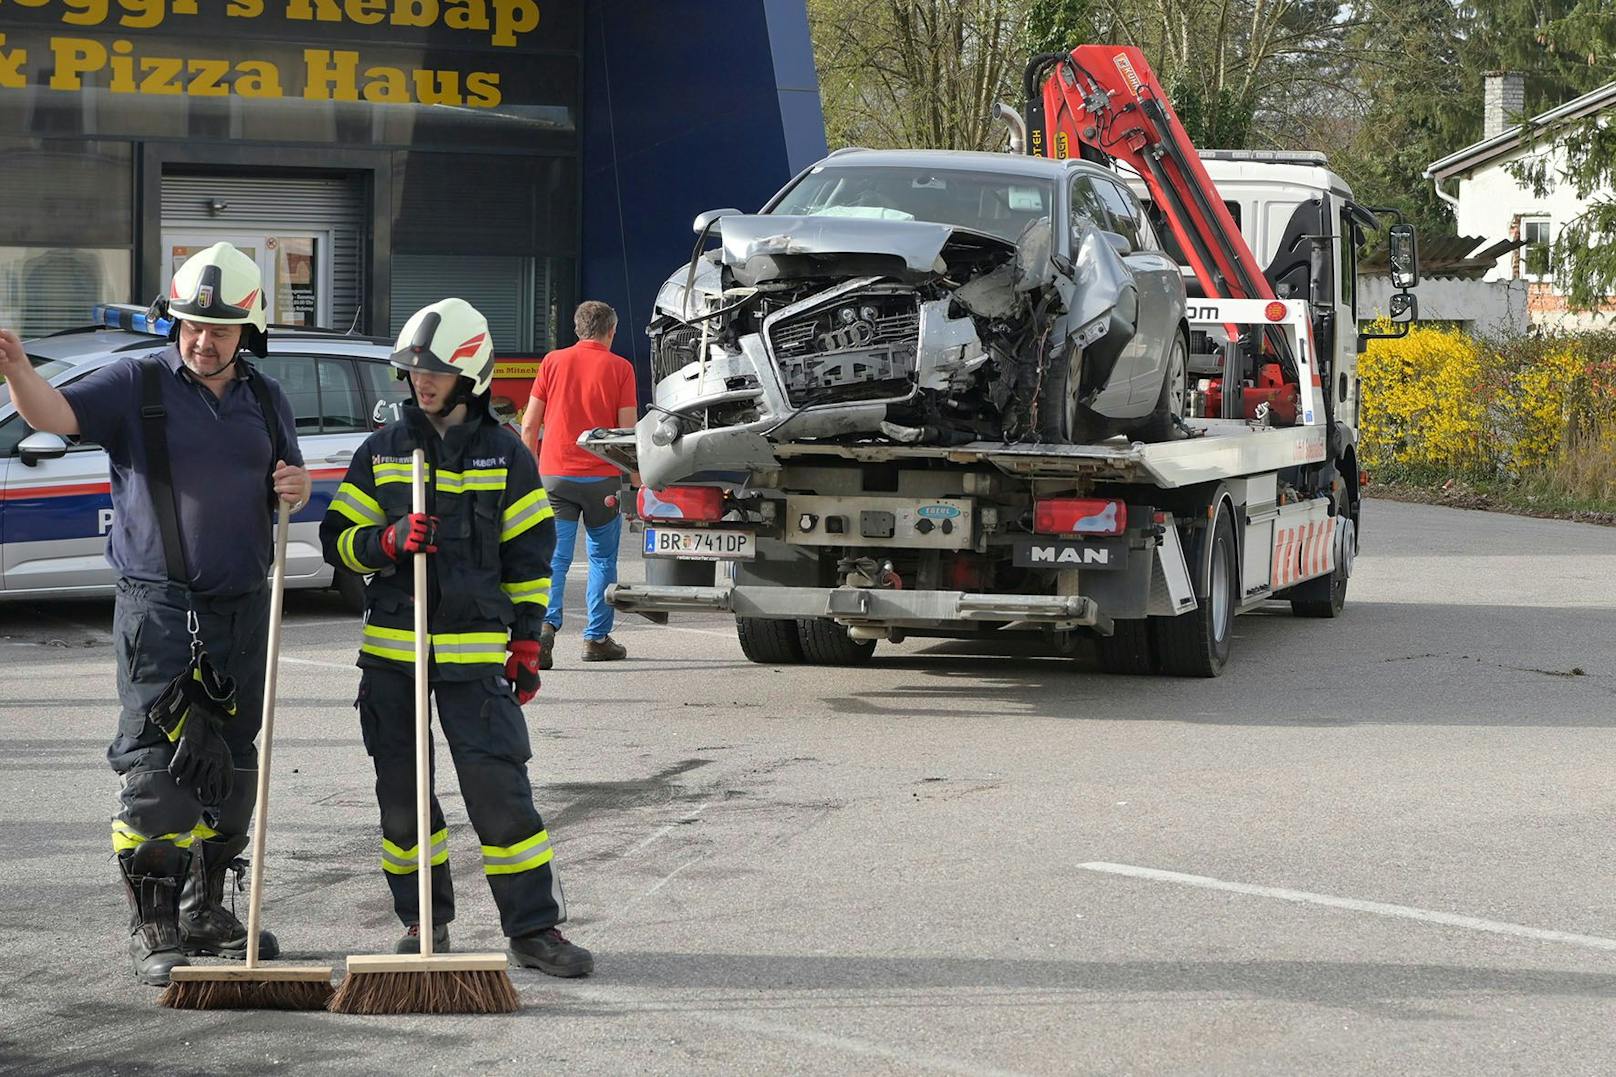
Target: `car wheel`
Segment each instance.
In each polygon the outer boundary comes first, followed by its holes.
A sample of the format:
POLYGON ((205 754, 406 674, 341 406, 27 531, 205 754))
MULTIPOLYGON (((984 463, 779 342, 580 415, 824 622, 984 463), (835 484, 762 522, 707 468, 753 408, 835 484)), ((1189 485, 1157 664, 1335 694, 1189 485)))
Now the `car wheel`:
POLYGON ((1083 352, 1068 345, 1060 362, 1052 364, 1043 371, 1035 398, 1035 420, 1032 425, 1041 441, 1052 444, 1078 444, 1101 439, 1109 434, 1092 411, 1080 403, 1083 352))
POLYGON ((1178 334, 1170 351, 1156 407, 1135 433, 1144 442, 1159 442, 1171 440, 1177 435, 1177 419, 1186 415, 1188 395, 1188 347, 1183 335, 1178 334))

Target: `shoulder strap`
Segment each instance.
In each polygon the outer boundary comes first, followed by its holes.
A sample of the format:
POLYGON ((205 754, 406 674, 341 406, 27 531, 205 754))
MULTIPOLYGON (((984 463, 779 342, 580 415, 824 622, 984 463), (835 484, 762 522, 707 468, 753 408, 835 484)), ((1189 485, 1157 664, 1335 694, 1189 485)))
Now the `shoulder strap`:
POLYGON ((162 402, 162 382, 164 369, 160 362, 142 362, 142 396, 141 419, 147 466, 147 479, 153 510, 159 526, 168 575, 171 581, 189 586, 189 577, 185 563, 173 486, 166 434, 166 409, 162 402))
POLYGON ((284 459, 284 446, 279 425, 279 417, 265 378, 256 368, 249 366, 247 379, 257 401, 266 423, 271 443, 271 471, 273 471, 274 461, 284 459))

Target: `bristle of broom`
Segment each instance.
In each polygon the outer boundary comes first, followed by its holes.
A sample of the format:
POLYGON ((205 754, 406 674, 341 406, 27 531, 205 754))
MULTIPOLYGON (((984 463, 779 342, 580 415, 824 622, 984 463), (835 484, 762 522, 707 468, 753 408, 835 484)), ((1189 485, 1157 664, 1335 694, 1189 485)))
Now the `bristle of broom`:
POLYGON ((238 980, 199 980, 169 983, 157 1001, 168 1008, 199 1010, 251 1009, 296 1011, 326 1009, 333 995, 333 989, 329 982, 307 981, 256 981, 238 980))
POLYGON ((519 997, 507 972, 503 970, 478 970, 474 971, 425 971, 348 973, 330 1000, 329 1008, 332 1012, 361 1015, 408 1014, 483 1014, 515 1012, 519 1007, 519 997))

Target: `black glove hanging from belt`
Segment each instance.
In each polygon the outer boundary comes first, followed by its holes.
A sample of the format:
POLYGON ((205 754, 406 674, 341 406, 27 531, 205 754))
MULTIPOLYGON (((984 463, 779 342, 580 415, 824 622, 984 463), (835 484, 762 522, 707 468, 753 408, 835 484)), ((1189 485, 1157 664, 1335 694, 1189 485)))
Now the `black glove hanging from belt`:
POLYGON ((192 624, 192 657, 187 669, 167 685, 150 708, 149 717, 177 747, 168 769, 176 783, 192 788, 203 805, 215 805, 224 801, 233 790, 234 770, 231 753, 223 735, 224 726, 236 716, 235 681, 220 675, 206 655, 194 627, 195 613, 187 615, 192 624))

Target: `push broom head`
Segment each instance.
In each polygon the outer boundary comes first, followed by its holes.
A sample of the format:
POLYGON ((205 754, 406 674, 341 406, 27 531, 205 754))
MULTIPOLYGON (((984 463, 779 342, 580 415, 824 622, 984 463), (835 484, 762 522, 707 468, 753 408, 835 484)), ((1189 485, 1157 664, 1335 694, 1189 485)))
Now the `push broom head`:
POLYGON ((516 1012, 520 999, 509 977, 507 956, 497 953, 423 956, 412 954, 350 956, 347 960, 347 974, 330 1002, 329 1009, 338 1013, 368 1015, 403 1014, 480 1014, 516 1012))
POLYGON ((170 971, 171 981, 158 1000, 161 1005, 177 1009, 217 1010, 229 1009, 324 1010, 333 996, 332 967, 299 967, 179 966, 170 971))

